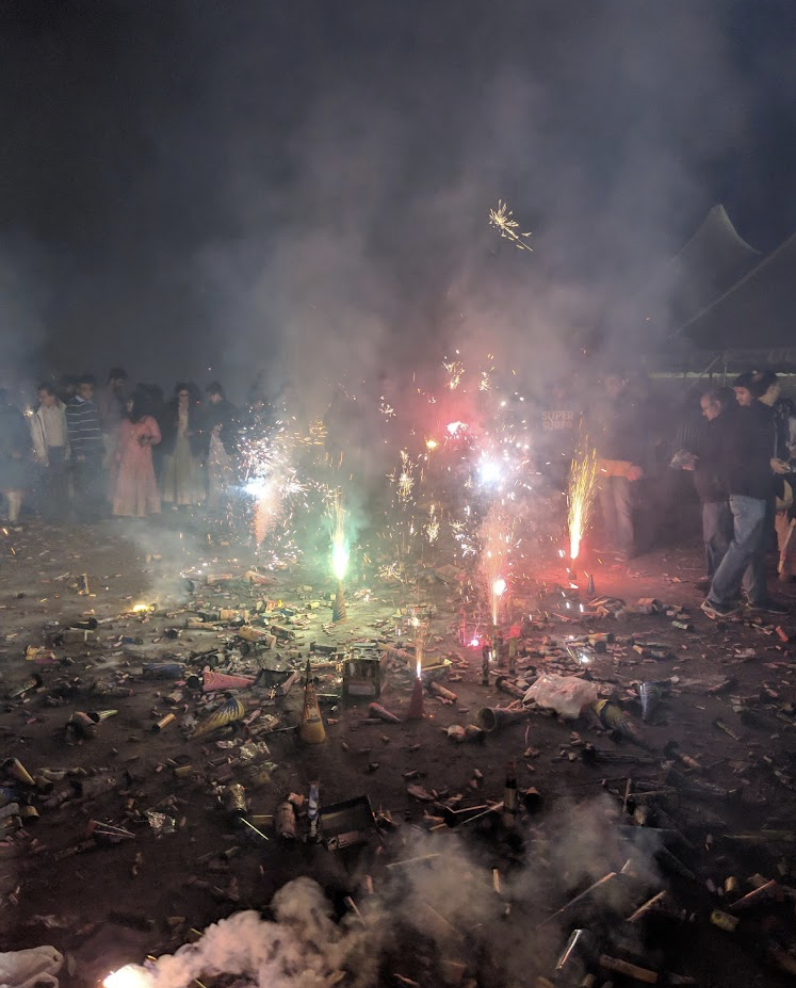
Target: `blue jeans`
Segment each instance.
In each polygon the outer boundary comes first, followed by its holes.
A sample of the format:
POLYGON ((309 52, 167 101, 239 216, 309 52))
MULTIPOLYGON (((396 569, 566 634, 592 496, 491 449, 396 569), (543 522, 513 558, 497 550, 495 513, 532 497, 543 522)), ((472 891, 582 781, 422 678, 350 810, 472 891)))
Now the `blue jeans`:
POLYGON ((620 476, 600 477, 599 486, 599 496, 605 537, 608 543, 607 548, 617 550, 623 553, 632 553, 634 546, 634 535, 630 480, 620 476))
POLYGON ((733 524, 733 535, 728 549, 713 578, 707 600, 709 604, 731 606, 738 596, 742 584, 753 604, 760 604, 767 600, 767 593, 764 568, 765 545, 764 541, 767 501, 738 495, 730 495, 729 502, 733 524))
POLYGON ((730 544, 733 534, 733 519, 728 500, 717 502, 703 502, 702 509, 703 539, 705 548, 707 577, 712 580, 730 544))

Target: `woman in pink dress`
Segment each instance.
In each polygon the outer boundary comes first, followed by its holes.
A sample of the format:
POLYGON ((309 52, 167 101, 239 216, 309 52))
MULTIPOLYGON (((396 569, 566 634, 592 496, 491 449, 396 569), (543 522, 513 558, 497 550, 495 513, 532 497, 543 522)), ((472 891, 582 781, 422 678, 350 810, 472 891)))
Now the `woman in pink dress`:
POLYGON ((143 397, 139 394, 128 402, 128 417, 122 421, 119 427, 115 456, 116 476, 113 488, 112 509, 114 516, 139 518, 161 512, 161 503, 153 466, 151 446, 161 442, 160 430, 154 418, 146 413, 143 397))

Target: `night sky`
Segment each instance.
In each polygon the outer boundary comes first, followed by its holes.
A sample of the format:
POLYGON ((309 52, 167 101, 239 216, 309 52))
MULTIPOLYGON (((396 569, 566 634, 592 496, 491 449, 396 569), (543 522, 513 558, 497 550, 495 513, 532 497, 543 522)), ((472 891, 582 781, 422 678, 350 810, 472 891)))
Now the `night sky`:
POLYGON ((714 202, 723 202, 741 235, 766 252, 796 229, 796 5, 790 0, 470 2, 466 0, 267 3, 230 0, 51 2, 5 0, 0 9, 0 306, 6 374, 95 371, 101 377, 112 363, 126 365, 132 377, 162 382, 220 376, 239 397, 260 368, 275 387, 287 376, 310 389, 347 374, 368 376, 390 365, 436 359, 452 347, 560 362, 573 340, 685 241, 714 202), (533 235, 534 254, 516 252, 488 227, 487 212, 502 196, 533 235))

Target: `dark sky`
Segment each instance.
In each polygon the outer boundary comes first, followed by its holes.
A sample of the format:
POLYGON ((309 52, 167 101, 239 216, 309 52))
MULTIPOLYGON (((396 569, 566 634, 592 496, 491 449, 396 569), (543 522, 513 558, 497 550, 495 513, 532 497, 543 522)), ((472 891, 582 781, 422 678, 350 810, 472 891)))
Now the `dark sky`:
POLYGON ((768 251, 796 227, 796 5, 790 0, 625 0, 329 2, 78 0, 5 0, 0 10, 0 315, 7 367, 104 373, 112 363, 125 364, 133 375, 172 384, 175 378, 222 376, 238 394, 261 367, 276 385, 286 374, 310 390, 351 371, 366 375, 398 359, 410 363, 461 341, 478 351, 508 350, 529 339, 551 359, 613 299, 684 242, 713 203, 723 200, 741 235, 768 251), (533 234, 534 255, 514 251, 487 226, 487 212, 502 196, 533 234))

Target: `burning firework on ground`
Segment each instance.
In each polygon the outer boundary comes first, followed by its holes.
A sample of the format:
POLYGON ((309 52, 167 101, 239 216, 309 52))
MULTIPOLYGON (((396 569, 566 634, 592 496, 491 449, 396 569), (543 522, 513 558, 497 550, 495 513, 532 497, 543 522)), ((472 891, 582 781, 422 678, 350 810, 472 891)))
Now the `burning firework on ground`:
POLYGON ((568 487, 568 511, 569 547, 570 560, 574 562, 579 556, 596 488, 597 471, 596 460, 596 451, 590 446, 588 437, 583 435, 571 464, 568 487))
POLYGON ((341 493, 338 489, 332 495, 329 510, 329 514, 331 521, 331 569, 337 581, 336 597, 333 612, 333 621, 342 622, 346 617, 346 608, 344 594, 343 581, 347 573, 350 557, 350 551, 345 528, 345 513, 342 503, 341 493))

